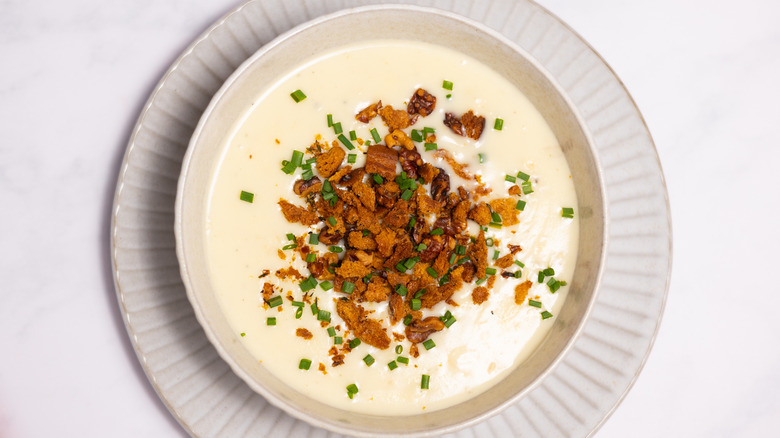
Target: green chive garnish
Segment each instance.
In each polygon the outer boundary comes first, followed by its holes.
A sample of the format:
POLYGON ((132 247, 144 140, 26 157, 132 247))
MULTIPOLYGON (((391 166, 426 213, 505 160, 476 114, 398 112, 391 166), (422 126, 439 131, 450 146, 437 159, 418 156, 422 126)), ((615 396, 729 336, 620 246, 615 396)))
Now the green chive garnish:
POLYGON ((503 119, 499 118, 496 118, 494 125, 494 130, 501 131, 503 127, 503 119))
POLYGON ((443 233, 443 229, 439 227, 440 228, 436 228, 430 232, 430 235, 442 235, 443 233))
POLYGON ((430 151, 437 150, 438 147, 436 143, 426 143, 425 145, 425 149, 426 151, 430 151))
POLYGON ((295 314, 295 319, 300 319, 303 313, 303 309, 302 307, 298 307, 295 314))
POLYGON ((392 361, 388 363, 388 367, 391 371, 397 368, 398 366, 396 362, 394 361, 392 361))
POLYGON ((453 265, 456 260, 458 254, 452 253, 449 258, 448 263, 449 265, 453 265))
POLYGON ((333 216, 329 216, 327 220, 328 222, 331 226, 335 226, 337 224, 337 220, 333 216))
POLYGON ((319 284, 320 288, 326 291, 331 289, 333 288, 333 284, 329 281, 324 281, 319 284))
POLYGON ((299 284, 301 291, 306 292, 315 288, 317 288, 316 287, 318 283, 316 279, 312 276, 311 276, 306 279, 300 282, 299 284))
POLYGON ((339 134, 337 138, 338 138, 341 143, 344 144, 345 147, 350 150, 354 150, 356 148, 355 147, 343 134, 339 134))
POLYGON ((543 283, 545 275, 543 271, 540 271, 538 274, 538 283, 543 283))
POLYGON ((420 132, 414 129, 411 132, 411 139, 416 142, 420 142, 423 141, 423 138, 420 132))
POLYGON ((311 360, 307 359, 301 359, 299 363, 299 369, 304 370, 309 370, 311 365, 311 360))
POLYGON ((370 131, 371 134, 376 144, 382 143, 381 142, 382 139, 378 133, 376 128, 372 128, 370 131))
POLYGON ((421 380, 421 389, 429 389, 430 376, 425 374, 423 374, 421 380))
POLYGON ((365 362, 367 366, 371 366, 375 361, 375 359, 369 354, 363 358, 364 364, 365 362))
POLYGON ((530 175, 527 174, 521 171, 520 170, 517 174, 517 178, 518 178, 524 181, 528 181, 530 179, 530 175))
POLYGON ((303 101, 307 96, 299 89, 291 93, 290 95, 295 102, 297 103, 303 101))
POLYGON ((486 269, 486 274, 489 275, 495 275, 497 272, 498 271, 494 268, 489 268, 491 267, 487 268, 486 269))
POLYGON ((353 130, 352 130, 349 132, 350 140, 355 141, 357 140, 357 136, 355 131, 353 130))
POLYGON ((247 333, 244 332, 240 333, 241 338, 242 337, 244 337, 247 335, 245 334, 247 333))
POLYGON ((397 345, 394 350, 397 355, 400 355, 403 351, 403 346, 401 345, 397 345))
POLYGON ((316 255, 313 253, 309 253, 306 258, 307 263, 312 263, 316 261, 316 255))
POLYGON ((487 276, 483 278, 481 278, 476 280, 475 284, 480 285, 486 282, 487 278, 487 276))
POLYGON ((415 310, 420 310, 421 306, 421 301, 418 299, 412 299, 411 302, 411 309, 417 311, 415 310))
POLYGON ((457 321, 455 317, 451 315, 450 316, 446 321, 444 321, 445 326, 448 328, 452 325, 457 321))
POLYGON ((401 198, 407 201, 412 197, 413 193, 413 191, 409 190, 405 190, 401 196, 401 198))
POLYGON ((516 178, 515 176, 507 175, 505 177, 505 181, 506 181, 514 183, 516 182, 516 178))
POLYGON ((478 153, 479 163, 484 163, 486 160, 486 155, 482 153, 478 153))
POLYGON ((357 338, 355 338, 349 341, 349 346, 352 350, 361 344, 361 340, 357 338))
POLYGON ((423 346, 427 349, 425 350, 430 350, 436 346, 435 342, 431 339, 427 339, 427 340, 423 342, 423 346))
POLYGON ((540 308, 542 307, 542 303, 540 301, 532 300, 534 299, 529 299, 528 305, 533 307, 540 308))
POLYGON ((289 244, 282 247, 282 250, 287 250, 297 248, 297 244, 293 243, 294 244, 289 244))
POLYGON ((567 218, 573 218, 574 216, 574 208, 564 207, 562 209, 562 217, 567 218))
POLYGON ((553 293, 557 292, 560 288, 561 287, 560 282, 559 282, 554 278, 550 278, 547 283, 548 286, 551 292, 553 293))
POLYGON ((270 326, 275 326, 277 321, 276 322, 276 317, 268 317, 267 320, 267 325, 270 326))
POLYGON ((328 250, 334 253, 339 253, 343 252, 343 248, 342 248, 338 246, 330 246, 328 250))
POLYGON ((524 263, 518 260, 515 260, 514 263, 515 264, 520 267, 522 268, 525 267, 524 263))
POLYGON ((335 328, 333 327, 328 327, 327 332, 330 338, 331 337, 335 337, 336 333, 335 328))
POLYGON ((336 134, 340 134, 343 132, 341 122, 337 122, 333 124, 334 133, 336 134))
POLYGON ((328 127, 332 127, 333 125, 333 118, 332 114, 327 114, 327 125, 328 127))
POLYGON ((414 294, 413 298, 419 298, 426 293, 426 289, 424 288, 414 294))
POLYGON ((382 184, 384 181, 384 179, 378 174, 373 174, 372 177, 374 181, 378 184, 382 184))
POLYGON ((401 296, 406 296, 408 291, 406 287, 404 285, 400 284, 398 284, 396 288, 396 293, 397 293, 401 296))
POLYGON ((354 396, 357 392, 358 394, 358 388, 355 384, 351 384, 346 387, 348 397, 352 400, 354 396))
POLYGON ((543 311, 541 314, 543 320, 546 319, 551 318, 553 316, 550 312, 546 311, 543 311))
POLYGON ((415 249, 415 251, 420 252, 421 252, 427 248, 427 245, 423 243, 420 243, 415 249))
MULTIPOLYGON (((485 239, 486 241, 486 245, 487 247, 491 247, 494 246, 494 239, 491 237, 489 237, 485 239)), ((482 230, 485 231, 487 230, 482 230)))
POLYGON ((270 308, 278 307, 278 306, 282 305, 284 299, 280 296, 276 296, 268 300, 268 304, 270 308))
POLYGON ((355 285, 354 283, 348 281, 344 281, 342 285, 342 291, 348 294, 349 294, 353 293, 355 285))
POLYGON ((352 164, 356 163, 356 159, 357 155, 355 154, 349 154, 347 158, 348 163, 352 164))
POLYGON ((409 362, 409 358, 407 357, 400 356, 395 360, 400 363, 407 364, 407 366, 409 362))
POLYGON ((330 322, 331 320, 331 315, 329 311, 323 310, 320 309, 318 312, 317 319, 320 321, 330 322))
POLYGON ((431 276, 435 278, 439 277, 438 276, 438 272, 437 274, 436 270, 431 267, 427 267, 426 270, 427 273, 431 276))
POLYGON ((551 276, 555 275, 555 271, 553 268, 549 267, 541 271, 547 276, 551 276))
POLYGON ((337 337, 334 337, 334 344, 337 345, 341 345, 343 342, 343 338, 339 336, 335 336, 337 337))
POLYGON ((395 267, 399 272, 406 272, 408 268, 407 269, 403 263, 404 262, 400 262, 396 264, 395 267))
POLYGON ((499 252, 498 250, 494 250, 493 256, 492 259, 494 260, 498 260, 499 256, 499 252))
POLYGON ((240 200, 250 203, 253 203, 254 194, 249 192, 244 191, 242 190, 240 194, 240 200))
POLYGON ((518 200, 518 201, 515 208, 518 210, 523 211, 526 205, 526 202, 522 200, 518 200))
POLYGON ((409 314, 405 316, 403 320, 403 324, 407 326, 411 323, 412 319, 412 315, 410 314, 409 314))
POLYGON ((443 89, 446 89, 452 91, 453 89, 453 83, 450 81, 444 80, 442 86, 443 89))

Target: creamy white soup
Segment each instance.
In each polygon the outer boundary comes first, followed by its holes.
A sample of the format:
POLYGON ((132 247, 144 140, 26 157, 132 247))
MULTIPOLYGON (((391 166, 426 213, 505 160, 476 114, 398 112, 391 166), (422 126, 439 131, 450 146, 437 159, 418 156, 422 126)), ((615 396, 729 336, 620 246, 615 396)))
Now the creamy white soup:
MULTIPOLYGON (((309 60, 267 88, 235 126, 215 167, 207 208, 207 253, 213 289, 237 337, 254 357, 281 380, 305 394, 337 408, 377 415, 404 415, 439 410, 468 399, 496 384, 539 346, 565 300, 576 261, 578 229, 576 197, 568 165, 552 131, 528 99, 508 81, 478 61, 450 49, 410 41, 382 40, 348 46, 309 60), (419 165, 417 178, 410 178, 399 161, 393 164, 393 179, 371 171, 360 177, 361 187, 371 189, 375 204, 368 215, 366 204, 353 207, 374 222, 375 232, 347 222, 355 218, 321 216, 311 204, 353 201, 363 192, 336 179, 326 186, 317 164, 336 146, 346 152, 337 169, 367 167, 377 138, 385 146, 390 129, 381 113, 364 123, 355 116, 381 101, 380 111, 391 106, 398 116, 415 123, 399 129, 415 149, 428 171, 449 177, 448 191, 443 193, 419 165), (371 319, 386 337, 379 343, 339 315, 338 300, 364 312, 361 321, 371 319), (396 254, 380 255, 377 231, 390 228, 399 252, 402 240, 412 241, 413 251, 390 267, 382 266, 396 254), (460 201, 469 208, 469 218, 457 233, 435 221, 440 216, 455 216, 454 207, 460 201), (280 199, 316 215, 316 224, 292 223, 281 210, 280 199), (418 88, 428 101, 435 96, 435 107, 419 112, 407 105, 418 88), (401 197, 410 211, 402 226, 391 226, 388 211, 399 206, 401 197), (344 226, 342 240, 329 243, 313 243, 312 234, 324 236, 325 229, 344 226), (435 241, 447 243, 435 259, 425 263, 420 257, 435 241), (409 338, 408 323, 417 328, 427 317, 436 330, 409 338), (306 196, 296 194, 296 182, 306 179, 322 184, 306 196), (462 132, 483 123, 482 135, 459 135, 447 118, 463 123, 462 132), (316 279, 306 258, 331 261, 316 279), (379 187, 395 179, 399 191, 382 199, 379 187), (348 281, 344 279, 348 259, 363 276, 348 281), (486 205, 489 221, 471 219, 471 210, 486 205), (426 195, 440 213, 424 213, 420 206, 426 195), (487 247, 483 278, 474 272, 483 251, 487 247), (403 315, 393 314, 391 302, 403 304, 403 315), (432 300, 431 291, 446 291, 446 299, 432 300), (352 245, 350 231, 356 241, 364 237, 366 246, 352 245), (379 299, 372 299, 366 288, 378 291, 379 299), (467 112, 485 121, 464 119, 467 112), (293 151, 303 153, 299 163, 293 151)), ((383 150, 409 151, 402 143, 383 150)))

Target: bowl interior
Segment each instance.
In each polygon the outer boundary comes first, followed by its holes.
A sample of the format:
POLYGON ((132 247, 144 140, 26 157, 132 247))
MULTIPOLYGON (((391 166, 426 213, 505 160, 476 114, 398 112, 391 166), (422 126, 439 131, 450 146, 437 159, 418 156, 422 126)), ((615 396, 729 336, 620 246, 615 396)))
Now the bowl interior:
POLYGON ((250 58, 227 81, 206 111, 191 141, 180 179, 176 213, 177 250, 184 282, 197 316, 215 347, 237 374, 271 402, 295 416, 328 429, 354 434, 422 434, 447 432, 482 419, 523 395, 559 361, 583 326, 595 298, 604 256, 605 218, 602 185, 589 136, 569 102, 543 68, 522 49, 481 25, 452 14, 431 9, 405 6, 381 6, 348 10, 315 20, 283 35, 250 58), (205 213, 214 164, 219 162, 226 137, 266 87, 309 57, 363 39, 404 39, 427 42, 457 50, 482 62, 512 82, 531 100, 555 133, 569 164, 578 199, 580 223, 578 258, 568 297, 543 343, 530 357, 499 384, 465 403, 431 413, 401 417, 381 417, 349 412, 328 406, 290 388, 275 378, 247 352, 230 327, 210 286, 206 259, 205 213))

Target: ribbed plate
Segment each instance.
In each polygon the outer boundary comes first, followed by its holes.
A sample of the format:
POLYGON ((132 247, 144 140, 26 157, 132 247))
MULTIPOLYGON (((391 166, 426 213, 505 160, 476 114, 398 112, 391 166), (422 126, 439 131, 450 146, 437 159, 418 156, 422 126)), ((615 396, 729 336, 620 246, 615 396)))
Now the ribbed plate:
MULTIPOLYGON (((350 7, 389 2, 378 0, 253 0, 225 16, 193 43, 170 68, 148 100, 131 138, 118 179, 112 222, 112 251, 118 300, 133 345, 155 390, 184 428, 194 437, 336 436, 286 415, 249 389, 217 355, 194 316, 180 277, 173 232, 175 192, 185 148, 203 110, 226 78, 255 51, 282 32, 322 14, 350 7)), ((630 388, 648 356, 663 312, 671 264, 671 229, 666 188, 653 142, 634 102, 610 68, 577 34, 543 8, 527 0, 429 0, 394 2, 436 7, 478 20, 506 35, 538 59, 557 79, 579 109, 594 139, 606 182, 609 246, 600 295, 582 336, 554 372, 526 397, 492 419, 453 435, 458 437, 555 436, 588 436, 599 428, 630 388)))

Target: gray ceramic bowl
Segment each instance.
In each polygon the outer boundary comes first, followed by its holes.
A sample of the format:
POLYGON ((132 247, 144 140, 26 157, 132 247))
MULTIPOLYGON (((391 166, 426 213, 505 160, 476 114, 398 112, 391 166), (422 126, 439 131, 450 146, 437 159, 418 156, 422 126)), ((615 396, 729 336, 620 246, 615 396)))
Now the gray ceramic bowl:
POLYGON ((393 5, 368 7, 346 10, 311 21, 281 36, 250 57, 224 84, 203 115, 190 143, 184 161, 178 189, 175 228, 178 254, 183 280, 198 319, 221 356, 246 383, 270 402, 296 417, 323 428, 350 435, 436 435, 453 431, 489 417, 523 396, 549 373, 568 351, 582 329, 595 300, 604 262, 606 226, 603 185, 589 135, 571 102, 544 68, 524 51, 499 34, 478 23, 447 12, 419 7, 393 5), (265 87, 308 57, 363 39, 399 39, 423 41, 454 49, 479 60, 515 84, 533 103, 553 130, 566 156, 577 191, 580 222, 579 253, 569 295, 545 340, 530 357, 499 384, 468 401, 439 411, 402 417, 385 417, 353 413, 331 407, 290 388, 275 378, 248 353, 230 327, 210 287, 205 250, 205 203, 212 179, 211 172, 221 153, 214 145, 222 144, 231 128, 265 87))

